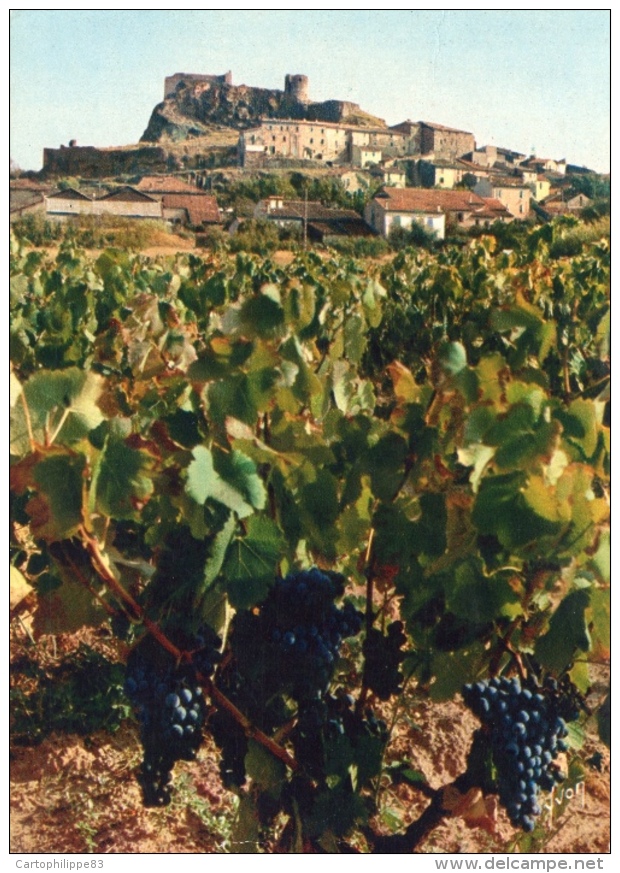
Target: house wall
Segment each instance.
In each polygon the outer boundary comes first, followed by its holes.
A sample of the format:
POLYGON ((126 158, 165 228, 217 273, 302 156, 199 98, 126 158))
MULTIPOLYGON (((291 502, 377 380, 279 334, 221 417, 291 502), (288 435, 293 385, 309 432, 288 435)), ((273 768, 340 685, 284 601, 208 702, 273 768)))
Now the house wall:
POLYGON ((445 237, 445 213, 408 213, 385 210, 379 202, 374 200, 367 204, 364 213, 364 219, 376 232, 387 238, 391 230, 398 227, 408 230, 416 223, 423 227, 430 233, 435 234, 436 238, 442 241, 445 237))
POLYGON ((420 127, 420 141, 422 154, 433 153, 437 159, 453 160, 460 156, 475 151, 475 138, 473 134, 461 131, 455 131, 437 128, 422 123, 420 127))
POLYGON ((536 201, 539 202, 544 199, 549 195, 551 188, 550 182, 546 179, 541 180, 537 179, 534 184, 534 189, 533 196, 536 201))
POLYGON ((93 214, 93 203, 89 200, 62 198, 45 198, 45 207, 47 215, 54 216, 89 215, 93 214))
POLYGON ((122 217, 128 217, 162 219, 162 205, 160 201, 146 202, 139 202, 103 199, 98 201, 93 201, 91 214, 98 215, 112 215, 122 217))
POLYGON ((439 167, 427 161, 420 161, 418 166, 419 176, 423 187, 435 187, 452 190, 462 179, 466 171, 451 167, 439 167))
POLYGON ((377 164, 381 162, 382 156, 381 150, 377 150, 370 147, 361 146, 357 145, 353 145, 351 151, 351 163, 362 168, 377 164))
POLYGON ((376 153, 373 162, 377 162, 384 158, 400 157, 406 155, 415 142, 415 137, 389 130, 377 130, 351 127, 343 125, 315 122, 270 119, 262 121, 259 126, 246 130, 240 134, 239 149, 242 167, 257 159, 250 157, 250 149, 258 145, 262 146, 264 155, 269 158, 278 156, 306 160, 318 160, 335 163, 359 163, 362 148, 376 153))
POLYGON ((532 193, 528 187, 524 186, 501 186, 494 183, 489 179, 479 179, 474 189, 475 193, 483 197, 491 197, 500 201, 515 218, 524 219, 529 216, 530 208, 530 202, 532 193))

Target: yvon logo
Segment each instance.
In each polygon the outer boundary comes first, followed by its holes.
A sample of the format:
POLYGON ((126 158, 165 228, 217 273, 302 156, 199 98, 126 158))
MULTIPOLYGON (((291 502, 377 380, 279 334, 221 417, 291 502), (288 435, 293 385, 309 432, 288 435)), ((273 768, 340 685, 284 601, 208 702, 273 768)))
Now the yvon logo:
POLYGON ((581 779, 572 786, 566 787, 556 787, 552 790, 546 803, 544 804, 543 809, 549 812, 549 825, 553 825, 553 820, 554 812, 560 812, 567 804, 576 800, 580 801, 582 810, 585 805, 585 782, 581 779))

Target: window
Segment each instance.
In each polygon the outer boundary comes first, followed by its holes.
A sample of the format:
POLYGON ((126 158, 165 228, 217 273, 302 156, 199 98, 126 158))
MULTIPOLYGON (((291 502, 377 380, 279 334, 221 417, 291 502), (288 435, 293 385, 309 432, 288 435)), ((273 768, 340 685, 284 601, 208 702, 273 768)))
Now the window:
POLYGON ((313 138, 310 138, 310 143, 313 144, 313 138))

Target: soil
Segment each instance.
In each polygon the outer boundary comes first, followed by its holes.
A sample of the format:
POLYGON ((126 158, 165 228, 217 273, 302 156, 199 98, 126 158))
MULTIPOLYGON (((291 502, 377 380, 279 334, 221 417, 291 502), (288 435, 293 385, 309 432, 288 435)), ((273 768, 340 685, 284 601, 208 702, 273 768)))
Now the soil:
MULTIPOLYGON (((125 718, 115 733, 100 730, 86 737, 59 733, 48 735, 38 746, 12 744, 10 770, 11 794, 11 853, 228 853, 234 850, 230 841, 237 800, 220 782, 216 751, 207 741, 196 761, 175 766, 173 801, 162 809, 144 809, 135 776, 141 757, 136 722, 125 718)), ((560 808, 556 797, 553 818, 545 810, 532 840, 528 842, 510 824, 495 798, 473 794, 452 797, 454 813, 428 834, 415 850, 419 853, 481 853, 509 851, 607 853, 610 845, 610 788, 609 753, 591 731, 579 755, 585 763, 584 787, 573 786, 574 797, 560 808)), ((431 789, 447 785, 463 771, 476 720, 458 701, 438 704, 420 697, 407 700, 406 715, 397 719, 388 758, 409 763, 411 768, 422 773, 431 789)), ((81 646, 89 646, 112 660, 124 660, 124 651, 111 637, 85 630, 72 635, 34 640, 24 627, 23 616, 12 624, 12 660, 14 668, 20 658, 35 659, 42 668, 52 668, 81 646)), ((385 785, 380 795, 380 811, 373 825, 383 833, 390 833, 417 819, 429 802, 423 791, 409 785, 385 785)), ((608 672, 603 670, 588 702, 594 705, 601 701, 608 672)), ((17 671, 13 675, 14 686, 30 682, 17 671)))

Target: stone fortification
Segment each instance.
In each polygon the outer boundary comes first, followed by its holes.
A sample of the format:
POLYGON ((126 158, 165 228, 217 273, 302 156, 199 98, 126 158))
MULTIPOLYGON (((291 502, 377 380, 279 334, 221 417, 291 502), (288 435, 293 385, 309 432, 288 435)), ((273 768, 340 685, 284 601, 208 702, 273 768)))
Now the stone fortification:
POLYGON ((76 176, 87 178, 101 178, 148 171, 163 172, 166 168, 166 153, 161 147, 149 146, 121 149, 109 148, 105 149, 88 146, 62 146, 58 149, 45 147, 43 157, 43 171, 45 175, 76 176))
MULTIPOLYGON (((179 140, 207 134, 215 127, 230 127, 241 131, 255 126, 261 118, 312 120, 336 123, 361 111, 359 105, 348 101, 330 100, 316 103, 309 99, 309 78, 301 74, 286 74, 283 90, 232 84, 232 74, 228 72, 222 76, 177 73, 165 79, 165 100, 155 107, 141 142, 158 142, 164 139, 179 140)), ((374 119, 375 124, 383 125, 381 119, 374 119)))

